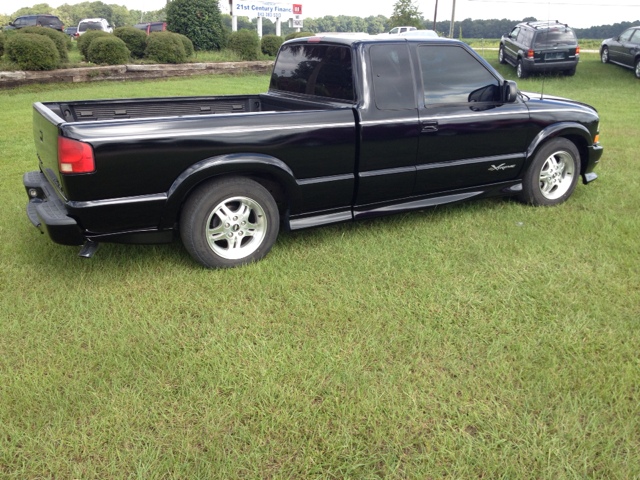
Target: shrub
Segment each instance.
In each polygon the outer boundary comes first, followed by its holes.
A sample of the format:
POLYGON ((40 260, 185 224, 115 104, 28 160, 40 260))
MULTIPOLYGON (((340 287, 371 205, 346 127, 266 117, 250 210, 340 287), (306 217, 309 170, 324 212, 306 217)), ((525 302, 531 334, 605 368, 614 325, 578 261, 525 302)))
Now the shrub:
POLYGON ((186 59, 186 53, 181 39, 176 35, 170 32, 155 32, 149 35, 145 52, 145 56, 160 63, 184 63, 186 59))
POLYGON ((37 27, 28 27, 17 30, 19 34, 34 34, 46 36, 54 42, 59 55, 60 61, 64 62, 68 62, 67 36, 63 33, 47 27, 37 27))
POLYGON ((6 53, 10 61, 15 62, 23 70, 51 70, 56 68, 61 60, 55 44, 51 39, 46 36, 26 33, 18 35, 14 35, 7 39, 5 46, 6 53))
POLYGON ((263 54, 272 56, 276 55, 283 41, 282 37, 275 35, 263 35, 261 43, 261 49, 263 54))
POLYGON ((99 37, 108 36, 113 36, 110 33, 99 30, 89 30, 80 36, 77 41, 77 45, 78 49, 83 56, 87 59, 88 52, 91 42, 95 39, 99 37))
POLYGON ((130 52, 123 40, 114 36, 106 36, 108 37, 95 38, 90 44, 87 57, 90 62, 98 64, 106 64, 111 65, 124 64, 128 63, 130 56, 130 52))
POLYGON ((315 36, 316 35, 312 32, 292 32, 285 37, 285 41, 296 38, 307 37, 315 36))
POLYGON ((172 32, 182 34, 188 37, 193 43, 195 50, 218 50, 225 46, 226 34, 223 24, 217 0, 172 0, 166 7, 167 28, 172 32))
POLYGON ((227 47, 236 53, 244 60, 257 60, 259 57, 259 52, 260 44, 258 35, 255 31, 245 30, 244 29, 231 33, 228 38, 227 47))
POLYGON ((194 48, 193 44, 189 38, 184 35, 180 34, 174 34, 179 37, 183 44, 187 58, 192 57, 194 53, 194 48))
POLYGON ((114 35, 123 41, 131 53, 135 58, 142 58, 145 52, 147 40, 147 34, 143 31, 139 29, 131 27, 119 27, 114 30, 114 35))

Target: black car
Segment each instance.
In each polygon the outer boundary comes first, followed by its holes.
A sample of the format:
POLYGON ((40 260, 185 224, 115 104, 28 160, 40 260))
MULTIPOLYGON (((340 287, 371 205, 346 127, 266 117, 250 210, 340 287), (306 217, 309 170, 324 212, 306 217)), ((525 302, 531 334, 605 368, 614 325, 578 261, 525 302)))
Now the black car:
POLYGON ((640 25, 626 30, 619 36, 607 39, 603 41, 600 48, 600 52, 602 63, 606 63, 611 62, 634 70, 636 78, 640 79, 640 25))
POLYGON ((64 26, 61 20, 57 16, 46 14, 40 14, 36 15, 27 15, 18 17, 5 28, 7 30, 18 29, 33 26, 39 26, 51 28, 63 32, 64 26))
POLYGON ((72 39, 76 37, 77 31, 77 27, 68 27, 64 29, 64 33, 72 38, 72 39))
POLYGON ((508 63, 516 67, 516 73, 519 78, 525 78, 532 72, 555 72, 560 71, 567 75, 571 76, 575 74, 577 65, 579 61, 579 47, 575 33, 568 25, 556 21, 546 22, 524 22, 516 25, 510 33, 502 36, 499 49, 499 63, 508 63))

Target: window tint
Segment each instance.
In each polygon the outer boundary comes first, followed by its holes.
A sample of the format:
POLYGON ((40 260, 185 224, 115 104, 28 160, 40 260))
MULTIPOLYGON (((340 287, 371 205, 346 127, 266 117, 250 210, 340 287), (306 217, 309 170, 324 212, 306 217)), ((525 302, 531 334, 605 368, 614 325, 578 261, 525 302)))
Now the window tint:
POLYGON ((163 31, 163 25, 161 24, 152 24, 150 27, 150 31, 156 32, 157 31, 163 31))
POLYGON ((39 23, 41 26, 54 27, 59 27, 63 24, 62 23, 57 17, 51 17, 47 16, 49 17, 39 17, 38 19, 39 23))
POLYGON ((562 28, 560 29, 552 29, 545 31, 539 31, 536 36, 534 48, 544 48, 562 45, 573 45, 577 44, 577 40, 573 31, 569 28, 562 28))
POLYGON ((300 44, 286 46, 281 49, 278 55, 270 83, 270 88, 287 92, 321 96, 344 100, 354 100, 351 52, 349 48, 341 46, 300 44))
POLYGON ((382 110, 395 110, 416 109, 416 103, 411 69, 408 50, 406 43, 400 44, 376 45, 370 48, 371 63, 376 106, 382 110))
POLYGON ((621 42, 625 42, 629 41, 634 32, 634 30, 630 29, 621 34, 620 37, 619 41, 621 42))
POLYGON ((99 22, 81 22, 78 28, 80 32, 84 32, 88 30, 102 30, 102 24, 99 22))
POLYGON ((418 50, 424 88, 425 104, 459 103, 499 101, 500 95, 499 82, 484 66, 469 53, 459 46, 420 46, 418 50))
POLYGON ((37 24, 37 17, 31 17, 26 19, 25 20, 25 25, 28 26, 36 26, 37 24))

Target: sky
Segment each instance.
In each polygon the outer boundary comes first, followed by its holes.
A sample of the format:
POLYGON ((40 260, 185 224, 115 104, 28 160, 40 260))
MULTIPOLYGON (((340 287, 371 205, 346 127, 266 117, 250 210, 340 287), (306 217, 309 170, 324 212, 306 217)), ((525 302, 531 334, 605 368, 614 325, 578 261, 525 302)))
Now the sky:
MULTIPOLYGON (((578 28, 640 20, 640 0, 522 0, 456 0, 455 21, 468 18, 479 19, 507 18, 514 20, 521 20, 526 17, 535 17, 540 20, 557 20, 578 28)), ((380 14, 390 18, 395 0, 352 0, 348 2, 344 0, 295 0, 303 6, 303 16, 315 18, 327 15, 351 15, 364 17, 380 14)), ((10 14, 19 8, 45 2, 55 7, 65 3, 74 4, 85 0, 0 0, 0 13, 10 14)), ((128 8, 147 11, 160 9, 166 4, 166 0, 101 0, 105 3, 124 5, 128 8)), ((451 20, 453 0, 438 0, 437 20, 451 20)), ((413 0, 425 18, 433 19, 436 0, 413 0)), ((221 0, 220 6, 223 12, 228 12, 228 0, 221 0)))

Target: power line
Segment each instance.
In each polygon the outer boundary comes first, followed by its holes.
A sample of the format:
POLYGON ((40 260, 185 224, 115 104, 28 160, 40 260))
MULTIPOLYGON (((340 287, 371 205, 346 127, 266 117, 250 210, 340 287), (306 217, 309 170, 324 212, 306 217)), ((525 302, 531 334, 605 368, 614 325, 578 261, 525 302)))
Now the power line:
MULTIPOLYGON (((582 6, 594 6, 609 7, 613 6, 624 7, 640 7, 640 4, 617 4, 585 3, 556 2, 554 0, 553 5, 567 5, 579 7, 582 6)), ((546 5, 549 3, 544 1, 536 2, 529 1, 507 0, 467 0, 473 2, 498 3, 507 3, 511 4, 515 3, 522 4, 533 4, 546 5)))

